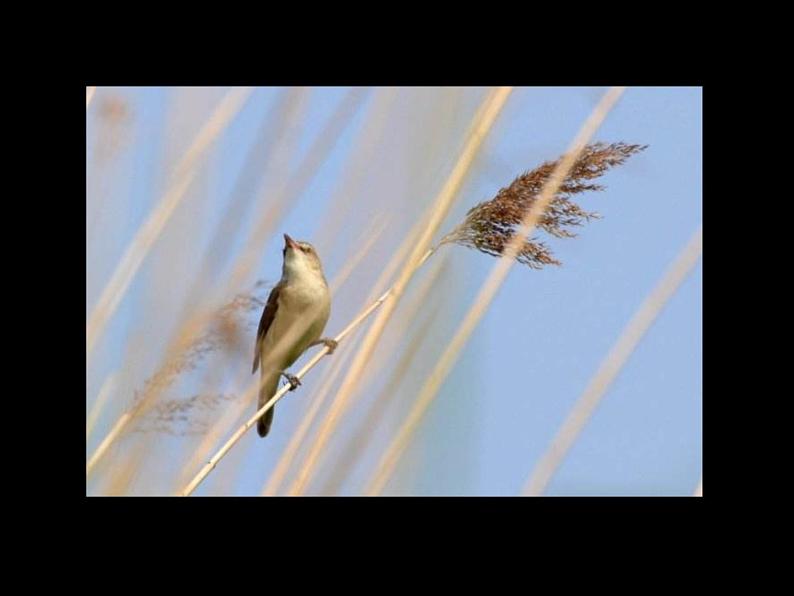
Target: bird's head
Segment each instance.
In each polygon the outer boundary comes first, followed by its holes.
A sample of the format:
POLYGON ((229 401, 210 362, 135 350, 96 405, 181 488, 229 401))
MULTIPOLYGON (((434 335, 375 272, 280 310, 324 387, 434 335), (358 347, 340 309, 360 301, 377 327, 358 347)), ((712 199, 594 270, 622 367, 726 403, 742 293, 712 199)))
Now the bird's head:
POLYGON ((313 275, 323 275, 322 266, 316 251, 310 243, 302 241, 297 241, 293 239, 288 235, 284 233, 285 245, 283 251, 283 273, 289 277, 308 274, 313 275))

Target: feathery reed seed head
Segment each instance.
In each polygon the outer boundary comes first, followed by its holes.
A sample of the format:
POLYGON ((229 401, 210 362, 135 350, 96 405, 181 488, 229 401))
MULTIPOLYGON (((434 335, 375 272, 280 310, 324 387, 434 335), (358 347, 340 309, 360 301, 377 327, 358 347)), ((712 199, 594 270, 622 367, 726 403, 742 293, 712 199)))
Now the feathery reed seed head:
MULTIPOLYGON (((493 199, 480 203, 469 210, 463 222, 441 240, 441 244, 452 243, 475 249, 493 256, 500 256, 536 200, 561 158, 546 163, 517 177, 509 186, 501 189, 493 199)), ((604 186, 590 182, 599 177, 612 167, 623 164, 630 156, 645 149, 648 145, 634 145, 621 142, 607 144, 596 142, 586 146, 538 222, 538 228, 554 237, 563 238, 577 236, 571 229, 600 216, 596 212, 587 212, 571 200, 571 196, 590 191, 602 191, 604 186)), ((517 262, 539 269, 546 265, 560 265, 546 245, 534 237, 526 240, 516 256, 517 262)))
POLYGON ((214 314, 208 330, 185 349, 166 362, 157 372, 146 380, 142 388, 134 391, 134 403, 140 403, 150 394, 158 396, 159 403, 154 405, 151 412, 142 416, 146 424, 137 428, 138 432, 158 430, 174 434, 200 434, 203 430, 197 432, 176 432, 168 426, 173 423, 193 423, 187 418, 189 410, 211 408, 235 396, 198 394, 186 399, 182 398, 167 400, 161 395, 180 377, 197 369, 206 358, 216 352, 238 350, 244 347, 245 333, 256 327, 257 322, 254 315, 265 306, 267 291, 271 284, 259 279, 251 292, 238 294, 230 301, 218 309, 214 314))
POLYGON ((234 394, 212 393, 202 393, 186 398, 181 398, 166 400, 154 407, 152 411, 143 416, 133 428, 133 432, 144 433, 154 432, 177 436, 202 435, 206 433, 210 426, 209 416, 222 404, 236 399, 240 396, 234 394))

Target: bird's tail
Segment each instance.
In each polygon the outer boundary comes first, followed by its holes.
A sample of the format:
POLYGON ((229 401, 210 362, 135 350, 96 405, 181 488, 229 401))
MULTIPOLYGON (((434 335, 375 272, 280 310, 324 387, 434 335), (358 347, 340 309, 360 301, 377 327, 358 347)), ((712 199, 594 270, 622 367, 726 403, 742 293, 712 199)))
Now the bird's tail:
MULTIPOLYGON (((266 404, 269 399, 275 394, 278 388, 278 383, 280 375, 277 373, 271 373, 264 379, 260 379, 263 383, 259 394, 257 410, 266 404)), ((269 431, 273 420, 274 412, 274 406, 265 412, 265 413, 257 422, 257 430, 260 437, 265 437, 269 431)))

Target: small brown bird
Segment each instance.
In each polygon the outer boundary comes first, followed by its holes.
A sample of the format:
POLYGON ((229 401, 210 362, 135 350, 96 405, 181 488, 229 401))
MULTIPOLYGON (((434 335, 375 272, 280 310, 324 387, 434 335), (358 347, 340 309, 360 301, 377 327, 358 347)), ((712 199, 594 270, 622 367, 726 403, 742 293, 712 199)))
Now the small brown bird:
MULTIPOLYGON (((330 314, 330 294, 318 255, 310 243, 296 241, 284 233, 282 278, 270 293, 259 324, 256 341, 252 373, 259 367, 261 386, 257 409, 261 408, 277 391, 279 378, 283 376, 289 381, 292 391, 300 385, 300 380, 286 371, 310 346, 325 344, 331 354, 337 345, 333 339, 321 337, 330 314)), ((260 437, 267 436, 273 419, 274 410, 272 406, 258 421, 257 430, 260 437)))

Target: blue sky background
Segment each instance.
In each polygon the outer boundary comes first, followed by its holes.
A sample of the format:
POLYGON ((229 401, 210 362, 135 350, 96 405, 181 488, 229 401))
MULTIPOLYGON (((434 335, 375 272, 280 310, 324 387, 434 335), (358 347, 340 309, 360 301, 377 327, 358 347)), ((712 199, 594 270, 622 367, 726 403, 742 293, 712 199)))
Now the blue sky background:
MULTIPOLYGON (((388 226, 366 261, 336 296, 327 332, 335 335, 363 305, 377 272, 437 193, 455 161, 469 122, 487 90, 317 88, 300 92, 284 89, 257 89, 198 166, 197 180, 146 261, 91 358, 87 373, 87 410, 107 375, 118 370, 118 385, 87 442, 89 454, 131 401, 133 390, 154 372, 186 301, 243 290, 257 278, 275 282, 279 276, 282 232, 315 242, 330 280, 350 256, 373 217, 388 217, 388 226), (286 185, 297 192, 262 246, 259 261, 243 289, 224 288, 222 283, 267 201, 286 185), (332 138, 328 152, 303 186, 289 183, 343 100, 354 115, 332 138), (233 237, 214 238, 217 225, 239 197, 242 227, 233 237), (262 180, 241 185, 247 162, 262 180)), ((386 494, 515 495, 629 319, 702 220, 702 92, 700 88, 629 88, 594 138, 650 145, 646 151, 604 176, 605 192, 580 197, 579 204, 604 216, 582 228, 578 238, 547 242, 564 266, 537 271, 516 265, 441 390, 389 486, 386 494)), ((702 265, 700 263, 674 296, 606 395, 547 489, 547 495, 692 495, 702 472, 702 265)), ((167 187, 172 168, 228 89, 100 88, 87 112, 87 316, 127 245, 167 187), (122 118, 105 117, 110 100, 126 106, 122 118)), ((451 228, 472 205, 490 198, 520 173, 561 155, 605 90, 604 88, 516 88, 474 162, 452 213, 441 229, 451 228)), ((448 266, 437 284, 442 308, 367 453, 341 488, 341 494, 356 494, 496 260, 460 246, 445 249, 448 266)), ((200 490, 199 494, 257 494, 307 406, 329 359, 309 374, 303 388, 277 405, 274 431, 265 442, 247 435, 200 490)), ((162 494, 195 443, 184 437, 134 433, 108 454, 109 462, 141 440, 150 441, 150 461, 129 489, 134 494, 162 494)), ((335 444, 331 444, 316 489, 383 383, 374 378, 335 444)), ((249 381, 250 354, 232 364, 220 384, 225 388, 249 381)), ((101 494, 109 463, 87 482, 87 494, 101 494)), ((392 327, 410 332, 422 322, 397 319, 392 327)), ((384 341, 397 341, 393 328, 384 341)))

